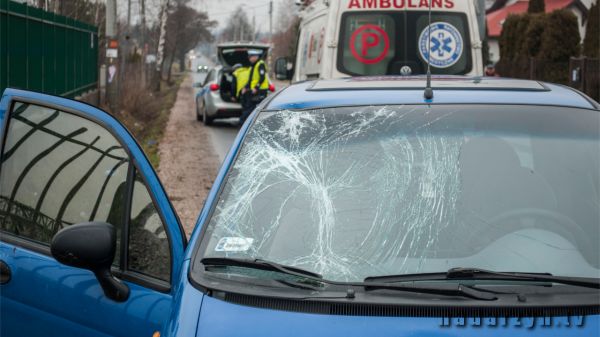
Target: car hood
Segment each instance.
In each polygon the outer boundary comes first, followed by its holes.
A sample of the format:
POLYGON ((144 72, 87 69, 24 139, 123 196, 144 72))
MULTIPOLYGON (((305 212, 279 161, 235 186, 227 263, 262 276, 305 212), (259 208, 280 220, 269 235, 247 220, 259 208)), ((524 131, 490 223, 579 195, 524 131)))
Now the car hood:
POLYGON ((443 318, 387 317, 377 317, 310 314, 257 308, 229 303, 206 295, 203 301, 197 328, 197 337, 208 336, 214 337, 285 336, 311 337, 318 336, 363 337, 375 334, 379 337, 387 336, 399 337, 474 336, 511 336, 525 333, 529 336, 595 336, 600 326, 600 315, 570 318, 571 326, 566 327, 567 318, 551 318, 551 327, 540 326, 543 319, 536 320, 537 326, 531 327, 532 319, 524 318, 520 320, 512 319, 507 320, 496 319, 496 326, 481 321, 481 326, 475 326, 476 320, 467 320, 470 324, 466 326, 455 326, 456 320, 451 321, 452 326, 445 326, 443 318), (583 323, 579 324, 581 318, 583 323))

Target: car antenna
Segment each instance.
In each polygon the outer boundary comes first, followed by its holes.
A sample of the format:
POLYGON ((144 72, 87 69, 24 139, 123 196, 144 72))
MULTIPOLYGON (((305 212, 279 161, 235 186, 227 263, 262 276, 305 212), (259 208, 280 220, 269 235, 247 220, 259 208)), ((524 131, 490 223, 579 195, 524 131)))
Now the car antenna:
POLYGON ((430 66, 431 60, 430 62, 431 56, 431 6, 432 0, 429 0, 428 21, 428 45, 427 64, 426 87, 424 91, 424 97, 427 101, 433 99, 433 90, 431 84, 431 73, 430 66))

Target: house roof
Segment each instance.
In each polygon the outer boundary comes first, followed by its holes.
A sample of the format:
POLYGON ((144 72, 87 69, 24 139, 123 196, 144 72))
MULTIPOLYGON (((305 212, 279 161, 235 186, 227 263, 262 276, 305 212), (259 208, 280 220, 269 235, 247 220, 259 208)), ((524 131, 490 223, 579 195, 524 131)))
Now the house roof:
MULTIPOLYGON (((486 16, 488 31, 488 35, 491 37, 499 37, 502 31, 502 25, 509 14, 519 14, 527 12, 529 0, 519 0, 514 3, 487 14, 486 16)), ((557 9, 565 8, 579 1, 577 0, 545 0, 545 10, 547 14, 557 9)))

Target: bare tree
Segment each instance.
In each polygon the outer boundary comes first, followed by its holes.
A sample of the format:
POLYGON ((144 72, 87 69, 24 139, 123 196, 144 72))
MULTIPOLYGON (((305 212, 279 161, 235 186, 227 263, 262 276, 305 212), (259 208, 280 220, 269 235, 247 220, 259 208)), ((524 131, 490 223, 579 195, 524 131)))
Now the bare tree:
POLYGON ((165 61, 168 57, 167 70, 167 80, 170 81, 172 63, 177 59, 180 64, 180 69, 184 69, 185 65, 185 54, 203 41, 205 42, 213 40, 209 29, 215 26, 217 22, 209 20, 208 16, 206 12, 199 12, 188 6, 183 2, 177 2, 167 21, 166 31, 165 52, 165 61))
POLYGON ((105 7, 105 1, 93 0, 31 0, 27 2, 30 6, 35 6, 42 9, 80 21, 93 25, 99 26, 100 22, 97 16, 98 10, 105 7))
POLYGON ((157 48, 156 70, 154 78, 156 91, 160 91, 160 83, 162 79, 162 70, 164 66, 164 62, 165 58, 164 55, 164 51, 166 39, 166 27, 168 19, 169 11, 169 0, 164 0, 164 2, 161 9, 160 16, 158 45, 157 48))
POLYGON ((294 0, 287 0, 282 2, 278 9, 277 14, 276 32, 273 37, 273 46, 272 55, 274 60, 279 57, 288 57, 295 58, 297 41, 300 21, 296 7, 294 4, 294 0), (291 7, 294 10, 290 10, 291 7))
POLYGON ((255 30, 242 6, 238 6, 228 19, 226 26, 221 33, 219 40, 224 41, 250 41, 254 39, 253 33, 255 30))

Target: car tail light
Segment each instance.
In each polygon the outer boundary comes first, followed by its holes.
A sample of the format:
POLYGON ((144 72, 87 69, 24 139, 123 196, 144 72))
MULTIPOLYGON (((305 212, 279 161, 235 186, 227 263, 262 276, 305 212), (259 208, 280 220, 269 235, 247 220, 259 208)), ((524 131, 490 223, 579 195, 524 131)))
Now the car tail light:
POLYGON ((211 91, 216 91, 220 89, 220 88, 219 84, 214 83, 209 85, 211 86, 209 87, 211 91))
POLYGON ((268 90, 272 92, 275 92, 275 88, 274 84, 269 84, 269 86, 268 90))

